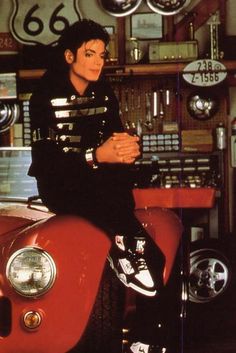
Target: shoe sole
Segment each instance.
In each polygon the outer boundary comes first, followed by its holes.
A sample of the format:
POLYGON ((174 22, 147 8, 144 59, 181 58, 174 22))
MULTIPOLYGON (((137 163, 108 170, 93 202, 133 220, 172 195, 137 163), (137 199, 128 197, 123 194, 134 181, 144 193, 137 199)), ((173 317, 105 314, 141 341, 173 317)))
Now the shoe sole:
POLYGON ((143 295, 151 297, 155 296, 157 292, 156 290, 152 291, 150 291, 142 289, 131 282, 132 283, 128 283, 119 273, 115 267, 112 259, 108 254, 107 258, 110 264, 110 266, 115 273, 118 278, 126 287, 131 288, 139 293, 143 294, 143 295))

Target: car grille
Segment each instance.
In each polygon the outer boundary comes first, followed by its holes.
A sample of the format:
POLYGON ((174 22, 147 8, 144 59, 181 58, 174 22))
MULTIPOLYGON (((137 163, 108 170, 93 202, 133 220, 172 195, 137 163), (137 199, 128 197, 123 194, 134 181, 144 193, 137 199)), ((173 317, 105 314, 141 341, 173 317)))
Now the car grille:
POLYGON ((5 337, 9 335, 11 331, 11 303, 9 299, 5 297, 0 297, 0 337, 5 337))

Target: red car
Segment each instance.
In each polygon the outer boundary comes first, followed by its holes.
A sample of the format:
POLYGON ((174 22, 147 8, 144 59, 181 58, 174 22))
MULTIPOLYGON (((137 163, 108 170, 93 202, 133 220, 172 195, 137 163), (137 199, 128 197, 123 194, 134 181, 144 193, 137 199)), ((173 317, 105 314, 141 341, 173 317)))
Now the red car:
MULTIPOLYGON (((119 326, 120 334, 114 333, 115 319, 106 316, 105 311, 114 316, 122 315, 119 304, 125 303, 117 293, 121 288, 121 284, 107 269, 107 256, 110 246, 110 241, 104 233, 85 220, 78 217, 61 217, 51 214, 40 204, 28 201, 28 196, 32 196, 37 193, 34 180, 26 176, 30 158, 30 148, 3 148, 0 152, 1 183, 0 190, 0 307, 0 351, 6 353, 41 353, 90 352, 95 352, 101 342, 105 342, 112 347, 110 340, 114 340, 115 344, 122 345, 122 334, 119 326), (104 304, 106 290, 110 301, 104 304), (94 340, 95 347, 91 345, 94 340), (85 347, 81 348, 84 341, 85 347)), ((133 192, 137 201, 137 216, 151 234, 153 238, 166 256, 166 264, 163 276, 166 284, 170 275, 178 247, 182 230, 181 224, 174 212, 164 209, 153 207, 146 209, 139 200, 138 189, 133 192)), ((128 312, 129 301, 126 297, 124 312, 128 312)), ((110 353, 119 353, 119 350, 114 351, 110 348, 110 353)))

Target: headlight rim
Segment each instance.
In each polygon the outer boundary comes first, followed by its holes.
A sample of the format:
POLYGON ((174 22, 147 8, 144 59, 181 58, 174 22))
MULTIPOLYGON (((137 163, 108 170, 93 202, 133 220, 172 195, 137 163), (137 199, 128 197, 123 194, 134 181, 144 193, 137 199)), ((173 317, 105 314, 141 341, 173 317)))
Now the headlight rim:
POLYGON ((37 298, 42 296, 46 294, 53 286, 55 282, 57 274, 57 270, 55 262, 53 258, 47 251, 40 247, 34 246, 26 246, 24 247, 19 249, 15 251, 10 255, 6 265, 6 277, 11 287, 12 288, 13 288, 16 293, 23 297, 28 298, 37 298), (26 251, 34 251, 39 254, 45 257, 46 257, 49 262, 50 267, 51 271, 50 281, 47 284, 39 293, 25 293, 19 290, 12 280, 11 281, 10 270, 11 266, 14 260, 21 254, 25 252, 26 251))

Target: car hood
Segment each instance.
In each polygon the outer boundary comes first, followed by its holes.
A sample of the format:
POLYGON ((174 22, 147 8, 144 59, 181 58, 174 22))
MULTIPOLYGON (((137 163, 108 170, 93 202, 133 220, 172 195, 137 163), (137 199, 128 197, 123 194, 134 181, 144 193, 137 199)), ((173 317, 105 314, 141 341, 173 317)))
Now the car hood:
POLYGON ((14 230, 20 229, 27 226, 31 225, 40 220, 51 218, 53 214, 48 211, 44 206, 40 205, 36 205, 30 206, 26 203, 20 202, 0 202, 0 236, 4 234, 8 233, 14 230))

